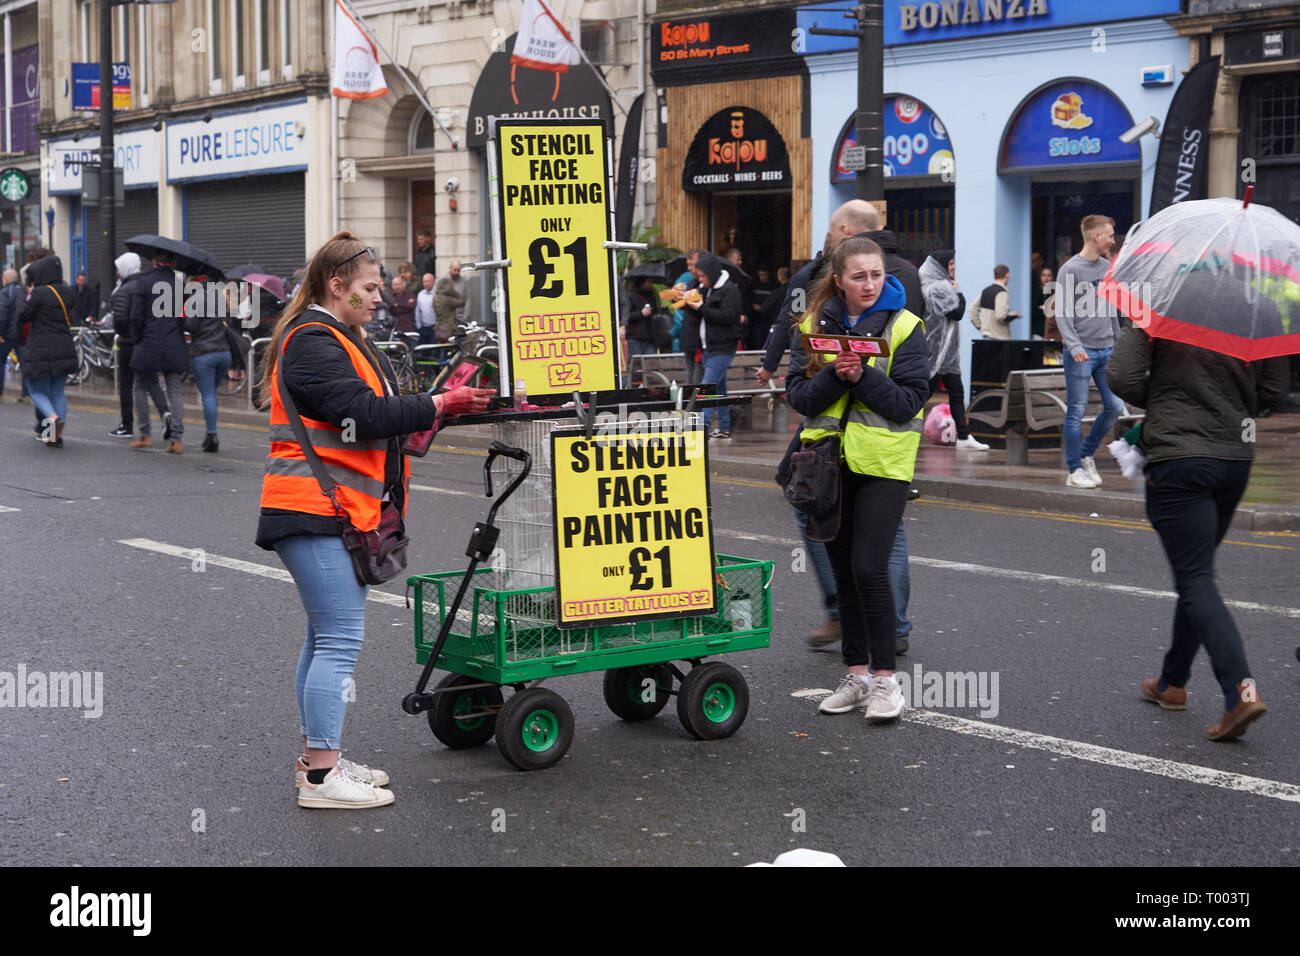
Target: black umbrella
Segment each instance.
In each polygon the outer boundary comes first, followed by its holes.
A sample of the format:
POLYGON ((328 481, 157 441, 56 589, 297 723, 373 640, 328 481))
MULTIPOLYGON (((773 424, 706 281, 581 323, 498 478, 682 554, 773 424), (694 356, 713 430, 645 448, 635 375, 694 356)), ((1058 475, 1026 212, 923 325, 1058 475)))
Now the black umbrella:
POLYGON ((203 249, 186 242, 163 236, 140 234, 124 242, 127 249, 152 259, 162 258, 187 275, 203 275, 211 279, 224 279, 224 274, 214 257, 203 249))
MULTIPOLYGON (((637 265, 630 269, 625 274, 623 278, 637 280, 649 278, 657 282, 665 282, 665 269, 663 263, 650 262, 637 265)), ((670 280, 674 280, 680 272, 671 275, 670 280)))
POLYGON ((226 279, 236 279, 243 278, 251 274, 269 274, 269 270, 258 264, 249 263, 234 268, 225 273, 226 279))
POLYGON ((678 256, 667 263, 664 270, 669 282, 675 282, 678 276, 687 271, 687 256, 678 256))

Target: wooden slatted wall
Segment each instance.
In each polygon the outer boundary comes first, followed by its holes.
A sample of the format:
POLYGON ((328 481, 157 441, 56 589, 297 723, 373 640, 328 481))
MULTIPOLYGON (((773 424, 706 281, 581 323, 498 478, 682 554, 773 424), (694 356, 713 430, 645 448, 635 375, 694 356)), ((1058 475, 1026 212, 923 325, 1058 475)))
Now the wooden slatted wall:
POLYGON ((802 79, 797 75, 667 88, 668 140, 657 152, 658 182, 658 220, 665 242, 683 249, 706 244, 708 229, 708 194, 683 191, 681 183, 685 156, 698 129, 715 112, 733 106, 744 106, 763 112, 783 136, 789 155, 793 182, 790 259, 807 259, 811 245, 812 161, 812 141, 802 137, 802 79))

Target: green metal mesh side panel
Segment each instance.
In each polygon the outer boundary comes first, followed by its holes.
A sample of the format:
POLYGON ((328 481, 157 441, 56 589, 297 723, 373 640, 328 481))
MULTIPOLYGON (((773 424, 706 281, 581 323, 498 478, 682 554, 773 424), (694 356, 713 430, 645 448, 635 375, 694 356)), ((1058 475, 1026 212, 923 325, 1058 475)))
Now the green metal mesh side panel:
MULTIPOLYGON (((555 625, 555 600, 553 588, 512 590, 500 587, 507 575, 488 569, 476 573, 456 616, 443 653, 449 658, 471 659, 497 666, 563 658, 606 650, 679 642, 712 635, 771 632, 770 584, 773 565, 719 554, 715 587, 718 610, 712 615, 643 621, 564 630, 555 625)), ((409 578, 422 609, 415 639, 416 649, 428 655, 465 572, 446 572, 409 578)))

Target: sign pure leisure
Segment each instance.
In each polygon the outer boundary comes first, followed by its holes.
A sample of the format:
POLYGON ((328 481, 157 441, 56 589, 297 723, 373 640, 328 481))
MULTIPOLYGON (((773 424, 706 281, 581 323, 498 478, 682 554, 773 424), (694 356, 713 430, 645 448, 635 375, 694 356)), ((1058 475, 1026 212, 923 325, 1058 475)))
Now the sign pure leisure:
POLYGON ((552 441, 559 625, 564 626, 703 614, 714 611, 713 559, 704 432, 698 427, 662 432, 622 432, 588 439, 581 433, 555 432, 552 441))
POLYGON ((542 121, 498 121, 497 146, 499 159, 501 244, 504 258, 512 260, 504 274, 510 383, 523 378, 528 395, 567 395, 574 390, 609 390, 618 385, 611 253, 602 244, 610 237, 607 143, 602 123, 577 120, 542 121))

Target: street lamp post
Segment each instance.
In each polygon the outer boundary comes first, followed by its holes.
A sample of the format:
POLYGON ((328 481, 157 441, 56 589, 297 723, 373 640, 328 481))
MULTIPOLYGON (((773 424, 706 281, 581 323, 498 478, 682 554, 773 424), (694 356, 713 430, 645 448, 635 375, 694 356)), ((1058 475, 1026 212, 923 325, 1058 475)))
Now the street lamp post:
POLYGON ((102 235, 99 292, 101 298, 99 314, 103 313, 112 290, 114 270, 115 234, 114 148, 112 60, 112 25, 111 8, 115 5, 113 0, 100 0, 100 41, 99 86, 100 90, 99 203, 100 223, 102 235))
POLYGON ((872 201, 884 200, 883 147, 883 5, 882 0, 863 0, 849 13, 844 14, 846 18, 856 20, 857 28, 851 30, 811 27, 809 32, 813 34, 853 37, 858 39, 858 98, 856 118, 857 145, 865 150, 865 167, 856 171, 856 198, 872 201))

